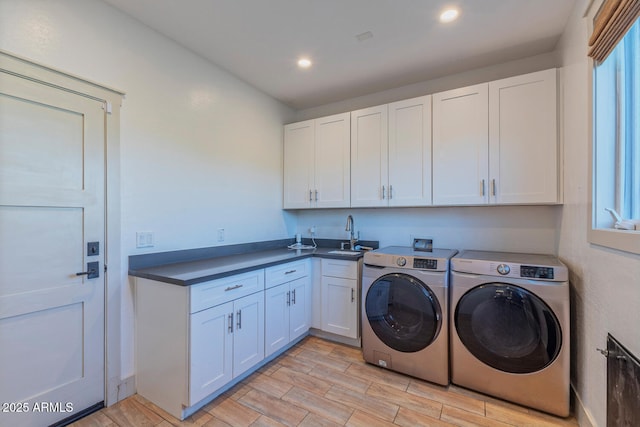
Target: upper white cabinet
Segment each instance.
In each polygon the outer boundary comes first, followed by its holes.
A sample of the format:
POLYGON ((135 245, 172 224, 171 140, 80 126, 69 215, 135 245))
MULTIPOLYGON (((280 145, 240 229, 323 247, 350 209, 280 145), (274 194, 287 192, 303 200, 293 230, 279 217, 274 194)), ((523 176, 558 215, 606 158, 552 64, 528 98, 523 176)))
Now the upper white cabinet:
POLYGON ((284 208, 308 208, 312 207, 312 192, 315 187, 314 176, 315 124, 314 120, 308 120, 303 122, 285 125, 284 132, 284 208))
POLYGON ((424 96, 375 107, 359 110, 351 113, 351 152, 352 185, 351 207, 400 206, 422 206, 431 204, 431 96, 424 96))
POLYGON ((431 204, 432 145, 431 138, 431 95, 396 102, 389 104, 388 109, 389 118, 388 141, 388 206, 425 206, 431 204))
POLYGON ((284 209, 346 207, 350 207, 350 113, 345 113, 286 125, 284 126, 284 209))
POLYGON ((433 94, 433 205, 475 205, 487 203, 488 157, 488 87, 486 83, 474 86, 433 94))
POLYGON ((433 204, 438 205, 527 204, 559 202, 556 69, 553 69, 444 92, 433 95, 433 204))
POLYGON ((501 204, 556 203, 560 200, 559 186, 557 110, 557 96, 556 69, 544 71, 500 80, 489 83, 489 138, 490 202, 501 204))
POLYGON ((351 207, 374 207, 387 205, 388 185, 388 109, 387 105, 383 105, 351 112, 351 169, 352 173, 351 186, 351 207))
POLYGON ((285 125, 284 207, 294 209, 328 207, 398 207, 440 205, 455 206, 497 204, 552 204, 561 202, 557 101, 557 70, 551 69, 387 104, 314 120, 285 125))

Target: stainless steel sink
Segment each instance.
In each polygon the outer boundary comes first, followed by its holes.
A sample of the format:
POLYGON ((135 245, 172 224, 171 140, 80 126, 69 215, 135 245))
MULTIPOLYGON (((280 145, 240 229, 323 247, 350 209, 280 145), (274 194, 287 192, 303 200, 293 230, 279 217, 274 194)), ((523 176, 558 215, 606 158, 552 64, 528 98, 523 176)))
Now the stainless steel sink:
POLYGON ((343 255, 356 256, 362 253, 360 251, 342 250, 331 250, 333 251, 328 251, 328 254, 343 255))

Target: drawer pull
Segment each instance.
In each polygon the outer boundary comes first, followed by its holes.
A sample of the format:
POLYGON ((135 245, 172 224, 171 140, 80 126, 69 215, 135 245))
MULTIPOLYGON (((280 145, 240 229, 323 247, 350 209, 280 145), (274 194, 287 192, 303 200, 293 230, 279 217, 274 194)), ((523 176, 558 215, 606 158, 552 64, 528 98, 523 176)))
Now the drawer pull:
POLYGON ((298 270, 293 269, 295 270, 290 270, 285 272, 284 274, 286 275, 291 274, 296 272, 298 270))
POLYGON ((351 291, 351 302, 354 302, 355 300, 355 289, 352 288, 351 291))
POLYGON ((296 291, 294 288, 292 291, 292 304, 295 305, 296 303, 296 291))
POLYGON ((225 290, 225 292, 241 288, 242 286, 243 288, 243 284, 239 284, 234 286, 229 287, 228 286, 225 290))
POLYGON ((241 328, 241 310, 238 310, 236 314, 237 320, 237 325, 236 323, 237 329, 238 330, 242 329, 241 328))
POLYGON ((228 333, 233 333, 233 313, 230 313, 228 316, 228 333))
POLYGON ((287 306, 290 306, 291 304, 291 293, 289 290, 287 293, 287 306))

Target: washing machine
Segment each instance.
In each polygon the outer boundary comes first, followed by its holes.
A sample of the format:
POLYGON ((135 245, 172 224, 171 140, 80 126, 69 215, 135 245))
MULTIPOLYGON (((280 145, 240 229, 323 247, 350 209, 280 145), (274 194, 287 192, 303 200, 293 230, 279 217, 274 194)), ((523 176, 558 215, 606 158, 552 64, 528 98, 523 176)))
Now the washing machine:
POLYGON ((450 350, 452 383, 526 406, 564 417, 569 416, 570 338, 570 312, 568 270, 555 256, 547 255, 475 251, 463 251, 451 260, 450 350))
POLYGON ((449 384, 448 342, 448 292, 450 259, 458 251, 445 249, 434 249, 430 252, 416 251, 411 247, 388 247, 365 253, 362 277, 362 346, 364 359, 368 362, 391 370, 443 385, 449 384))

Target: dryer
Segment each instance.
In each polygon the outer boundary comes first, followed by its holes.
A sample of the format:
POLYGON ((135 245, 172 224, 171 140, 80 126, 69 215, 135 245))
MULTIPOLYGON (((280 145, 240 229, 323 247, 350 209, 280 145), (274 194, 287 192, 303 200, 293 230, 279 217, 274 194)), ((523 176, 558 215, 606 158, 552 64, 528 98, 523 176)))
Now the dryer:
POLYGON ((362 341, 363 357, 368 362, 398 372, 443 385, 449 384, 448 341, 448 292, 450 259, 458 251, 445 249, 435 249, 431 252, 416 251, 411 247, 388 247, 365 253, 362 277, 362 341))
POLYGON ((547 255, 477 251, 463 251, 451 260, 451 275, 450 350, 452 383, 523 405, 564 417, 569 416, 570 339, 570 311, 568 269, 555 256, 547 255))

